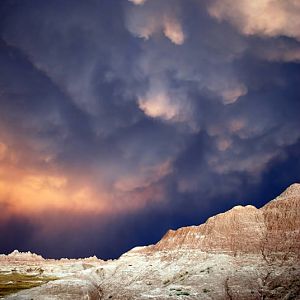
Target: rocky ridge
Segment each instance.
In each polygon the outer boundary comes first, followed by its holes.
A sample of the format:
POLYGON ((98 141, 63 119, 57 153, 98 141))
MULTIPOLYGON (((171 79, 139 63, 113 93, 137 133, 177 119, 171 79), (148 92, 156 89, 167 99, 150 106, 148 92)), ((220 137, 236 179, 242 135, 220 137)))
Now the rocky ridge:
POLYGON ((286 191, 263 207, 258 209, 253 206, 237 206, 226 212, 210 218, 203 225, 186 227, 175 230, 169 230, 161 240, 155 245, 135 248, 121 256, 118 260, 106 262, 100 262, 96 265, 36 288, 21 292, 6 299, 142 299, 237 299, 300 299, 300 184, 293 184, 286 191))
POLYGON ((18 250, 14 250, 14 251, 7 255, 0 255, 0 261, 43 261, 44 259, 43 257, 34 253, 29 252, 31 251, 25 252, 19 252, 18 250))
POLYGON ((244 206, 237 206, 226 212, 217 215, 208 219, 204 224, 197 226, 184 227, 177 230, 169 230, 166 234, 151 250, 154 251, 178 249, 200 249, 203 251, 213 253, 225 253, 233 255, 240 253, 245 254, 259 254, 263 252, 265 255, 286 254, 299 256, 300 242, 300 184, 294 184, 278 197, 260 209, 250 205, 244 206))
POLYGON ((52 259, 46 259, 41 256, 34 253, 29 252, 19 252, 18 250, 14 250, 13 252, 7 255, 0 255, 0 274, 11 274, 9 273, 24 274, 33 276, 35 275, 61 277, 69 276, 92 267, 104 264, 105 262, 97 258, 96 256, 87 258, 79 259, 71 259, 63 258, 58 260, 52 259))

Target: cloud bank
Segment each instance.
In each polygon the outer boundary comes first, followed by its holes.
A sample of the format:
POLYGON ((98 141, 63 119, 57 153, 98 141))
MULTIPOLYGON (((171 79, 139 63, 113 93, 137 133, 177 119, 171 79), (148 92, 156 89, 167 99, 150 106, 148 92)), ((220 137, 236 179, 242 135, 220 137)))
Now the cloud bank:
POLYGON ((298 113, 300 108, 299 69, 299 6, 296 1, 181 1, 177 0, 119 1, 63 1, 39 2, 32 0, 20 3, 4 0, 0 6, 0 205, 2 212, 0 223, 0 234, 10 229, 12 242, 2 247, 1 251, 10 251, 16 247, 26 250, 39 251, 46 256, 74 256, 95 254, 105 257, 116 256, 135 245, 155 242, 167 228, 196 223, 235 204, 234 199, 258 205, 290 183, 299 180, 300 124, 298 113), (53 246, 61 241, 62 236, 69 236, 61 252, 53 246), (20 240, 20 234, 28 237, 20 240))

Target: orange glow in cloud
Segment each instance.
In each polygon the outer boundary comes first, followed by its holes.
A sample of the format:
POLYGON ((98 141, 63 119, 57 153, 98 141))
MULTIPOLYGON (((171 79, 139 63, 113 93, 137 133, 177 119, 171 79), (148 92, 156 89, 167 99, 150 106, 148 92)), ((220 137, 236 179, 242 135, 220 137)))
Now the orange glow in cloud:
POLYGON ((0 161, 4 159, 7 149, 7 147, 4 143, 0 143, 0 161))
POLYGON ((32 218, 39 218, 45 214, 62 212, 71 215, 106 215, 122 213, 143 208, 147 203, 156 199, 161 199, 162 190, 151 186, 156 181, 170 172, 170 162, 166 162, 144 171, 142 178, 137 177, 120 180, 114 188, 99 187, 99 185, 88 181, 89 176, 84 176, 84 174, 74 175, 70 172, 53 168, 43 169, 34 165, 29 158, 30 164, 21 161, 21 159, 15 151, 4 143, 0 143, 0 207, 4 207, 1 219, 3 220, 9 216, 26 216, 32 218))
MULTIPOLYGON (((73 213, 98 213, 107 209, 107 202, 103 201, 96 201, 92 189, 86 185, 79 185, 74 188, 69 185, 70 178, 64 175, 58 175, 46 170, 41 170, 34 165, 27 165, 27 161, 22 161, 22 157, 10 146, 2 142, 0 144, 0 204, 4 205, 6 209, 6 214, 17 215, 25 215, 33 216, 48 211, 65 211, 73 213)), ((28 157, 28 161, 31 161, 30 153, 23 155, 28 157)), ((103 195, 98 195, 99 199, 103 195)))
MULTIPOLYGON (((1 175, 0 182, 0 202, 3 201, 8 205, 10 213, 20 215, 33 215, 42 213, 49 210, 58 211, 67 211, 71 213, 98 213, 106 209, 105 202, 94 200, 94 196, 90 188, 83 186, 71 191, 67 185, 67 180, 65 177, 42 175, 30 175, 28 174, 16 180, 5 180, 1 175)), ((4 173, 2 169, 2 174, 4 173)))

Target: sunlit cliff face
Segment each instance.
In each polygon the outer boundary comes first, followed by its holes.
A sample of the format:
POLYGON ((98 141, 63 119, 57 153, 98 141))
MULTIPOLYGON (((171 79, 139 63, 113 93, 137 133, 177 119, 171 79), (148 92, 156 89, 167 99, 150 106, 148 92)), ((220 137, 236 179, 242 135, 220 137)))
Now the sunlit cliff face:
POLYGON ((0 4, 0 250, 7 231, 10 243, 3 251, 16 247, 47 249, 54 255, 59 256, 52 244, 67 233, 75 239, 65 244, 64 253, 71 256, 77 248, 103 252, 108 256, 117 249, 128 249, 134 244, 144 244, 159 238, 166 228, 199 222, 199 214, 207 216, 229 208, 235 199, 243 199, 256 190, 269 190, 275 186, 285 187, 299 178, 297 157, 300 152, 299 91, 299 59, 300 55, 299 6, 297 1, 264 0, 260 1, 217 0, 205 1, 177 0, 83 1, 15 1, 3 0, 0 4), (99 243, 93 238, 99 235, 99 243), (77 239, 75 232, 84 240, 77 239))

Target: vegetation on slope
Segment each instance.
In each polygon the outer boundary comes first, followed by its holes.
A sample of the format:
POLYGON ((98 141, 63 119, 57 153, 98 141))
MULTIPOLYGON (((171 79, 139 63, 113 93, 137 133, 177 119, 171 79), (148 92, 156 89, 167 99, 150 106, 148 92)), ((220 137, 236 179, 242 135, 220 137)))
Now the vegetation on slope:
POLYGON ((35 287, 56 279, 58 278, 54 277, 35 275, 29 275, 17 273, 13 272, 14 273, 0 273, 0 296, 1 298, 7 295, 18 292, 18 291, 35 287))

